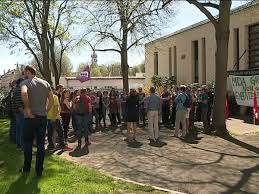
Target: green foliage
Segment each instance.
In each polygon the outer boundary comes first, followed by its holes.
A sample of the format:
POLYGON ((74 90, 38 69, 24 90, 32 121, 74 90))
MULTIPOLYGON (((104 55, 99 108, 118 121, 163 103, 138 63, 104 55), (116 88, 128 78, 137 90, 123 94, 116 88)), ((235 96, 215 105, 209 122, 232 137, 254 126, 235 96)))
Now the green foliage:
MULTIPOLYGON (((61 76, 71 76, 72 74, 73 67, 67 54, 65 53, 64 53, 62 58, 61 67, 61 76)), ((31 65, 35 67, 37 71, 38 74, 36 75, 42 78, 44 77, 40 74, 38 65, 37 64, 35 58, 33 58, 31 62, 31 65)), ((58 71, 60 68, 60 60, 61 60, 59 56, 60 56, 60 54, 58 50, 56 48, 56 60, 58 71)), ((53 75, 54 75, 54 72, 53 67, 51 62, 50 65, 50 69, 53 75)), ((42 55, 41 53, 37 53, 37 57, 40 59, 42 59, 42 55)))
POLYGON ((0 88, 0 118, 6 118, 8 116, 6 112, 4 103, 2 102, 4 99, 8 94, 7 90, 3 88, 0 88))
POLYGON ((191 83, 187 85, 189 86, 187 87, 189 87, 194 90, 196 90, 202 86, 198 83, 191 83))
MULTIPOLYGON (((0 137, 1 141, 0 152, 0 158, 5 162, 0 169, 0 175, 1 179, 0 184, 0 189, 1 193, 23 194, 36 193, 48 194, 52 193, 54 194, 67 193, 71 194, 106 193, 145 193, 150 192, 154 193, 154 189, 149 186, 142 186, 124 182, 115 180, 111 177, 94 170, 81 166, 72 163, 60 158, 56 155, 46 154, 44 165, 44 176, 40 179, 36 178, 33 168, 31 173, 27 175, 23 175, 17 171, 23 164, 23 152, 17 150, 15 145, 10 143, 8 135, 9 121, 7 120, 0 120, 0 137)), ((32 165, 33 167, 35 164, 35 160, 33 159, 32 165)), ((35 159, 35 150, 33 156, 35 159)))
MULTIPOLYGON (((103 76, 101 77, 117 76, 121 76, 121 67, 120 63, 113 63, 115 64, 105 65, 99 65, 95 64, 91 65, 91 76, 94 77, 98 77, 103 76)), ((129 76, 136 76, 136 73, 143 72, 141 73, 145 73, 141 70, 143 70, 143 64, 138 65, 134 66, 133 66, 129 68, 129 76)), ((82 72, 86 65, 91 64, 89 63, 80 63, 77 68, 77 72, 82 72)))
POLYGON ((151 79, 152 84, 156 87, 161 87, 159 86, 171 88, 174 84, 175 86, 175 78, 174 76, 168 77, 164 77, 155 75, 155 77, 154 75, 151 79))

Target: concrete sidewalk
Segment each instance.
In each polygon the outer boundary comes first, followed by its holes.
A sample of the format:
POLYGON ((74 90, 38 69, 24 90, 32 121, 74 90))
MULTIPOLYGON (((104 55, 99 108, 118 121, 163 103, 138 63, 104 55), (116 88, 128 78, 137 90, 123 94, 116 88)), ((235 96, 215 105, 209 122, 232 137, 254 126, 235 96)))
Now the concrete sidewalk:
MULTIPOLYGON (((199 134, 197 139, 191 143, 184 142, 178 138, 170 137, 173 131, 165 128, 161 128, 161 139, 168 144, 162 147, 153 147, 149 145, 147 130, 138 129, 137 138, 140 143, 137 147, 129 147, 123 139, 126 130, 117 128, 115 131, 111 131, 93 134, 91 138, 92 144, 89 148, 89 154, 87 151, 80 155, 76 155, 74 153, 62 153, 61 156, 69 160, 89 167, 94 168, 115 176, 146 184, 186 193, 205 194, 224 193, 228 194, 233 193, 258 193, 259 189, 259 136, 253 133, 235 137, 234 144, 218 137, 199 134)), ((238 124, 233 124, 233 128, 241 129, 238 124)), ((77 143, 72 143, 71 146, 76 147, 77 143)))

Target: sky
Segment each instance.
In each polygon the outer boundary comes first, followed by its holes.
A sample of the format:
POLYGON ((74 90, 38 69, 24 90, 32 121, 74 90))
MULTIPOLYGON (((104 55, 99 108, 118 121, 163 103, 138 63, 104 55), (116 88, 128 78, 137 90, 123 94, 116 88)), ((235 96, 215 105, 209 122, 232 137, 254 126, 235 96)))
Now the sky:
MULTIPOLYGON (((168 28, 162 31, 160 35, 164 36, 186 27, 201 21, 207 19, 205 15, 199 11, 196 7, 182 0, 177 6, 177 13, 168 25, 168 28)), ((8 44, 3 44, 5 43, 0 42, 0 75, 2 75, 4 70, 13 69, 15 68, 15 64, 19 63, 20 64, 27 64, 33 58, 29 54, 25 54, 25 52, 17 50, 14 54, 11 54, 8 44)), ((74 69, 75 70, 79 63, 91 61, 91 52, 90 48, 86 47, 80 49, 80 51, 77 50, 68 54, 69 57, 74 69)), ((119 62, 120 58, 119 54, 115 52, 98 52, 97 55, 98 64, 108 64, 114 62, 119 62)), ((128 61, 129 65, 132 66, 140 63, 144 61, 144 46, 139 48, 133 49, 129 52, 128 61)), ((243 0, 237 0, 232 2, 232 8, 235 8, 248 2, 243 0)), ((216 10, 209 10, 215 15, 217 14, 216 10)))

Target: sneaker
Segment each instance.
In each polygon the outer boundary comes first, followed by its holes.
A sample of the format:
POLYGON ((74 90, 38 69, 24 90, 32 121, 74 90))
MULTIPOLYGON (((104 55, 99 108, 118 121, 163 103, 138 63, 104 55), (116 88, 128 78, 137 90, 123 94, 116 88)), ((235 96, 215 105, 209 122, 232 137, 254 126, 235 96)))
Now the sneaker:
POLYGON ((70 147, 68 147, 67 145, 63 147, 62 150, 65 151, 72 151, 74 149, 70 147))

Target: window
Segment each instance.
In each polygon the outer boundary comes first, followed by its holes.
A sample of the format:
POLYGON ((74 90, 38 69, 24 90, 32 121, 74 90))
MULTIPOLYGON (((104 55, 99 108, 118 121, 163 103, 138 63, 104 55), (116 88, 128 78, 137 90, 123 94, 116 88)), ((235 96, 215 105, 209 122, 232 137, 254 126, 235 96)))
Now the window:
POLYGON ((239 30, 240 29, 236 28, 234 30, 234 55, 235 67, 233 67, 237 70, 239 70, 239 30))
POLYGON ((175 45, 174 47, 174 75, 176 83, 177 83, 177 49, 175 45))
POLYGON ((202 38, 202 43, 201 47, 202 46, 201 50, 202 54, 201 58, 202 70, 202 76, 201 74, 202 78, 202 84, 206 84, 206 39, 204 38, 202 38))
POLYGON ((169 77, 173 76, 172 75, 172 49, 170 46, 169 51, 169 77))
POLYGON ((158 52, 154 52, 154 75, 158 75, 158 52))
POLYGON ((199 64, 198 58, 199 60, 198 55, 199 57, 198 48, 198 42, 197 40, 192 42, 193 44, 193 57, 194 73, 194 81, 195 83, 199 83, 199 66, 198 62, 199 64))
POLYGON ((252 68, 259 68, 259 24, 257 24, 249 27, 249 67, 252 68))

